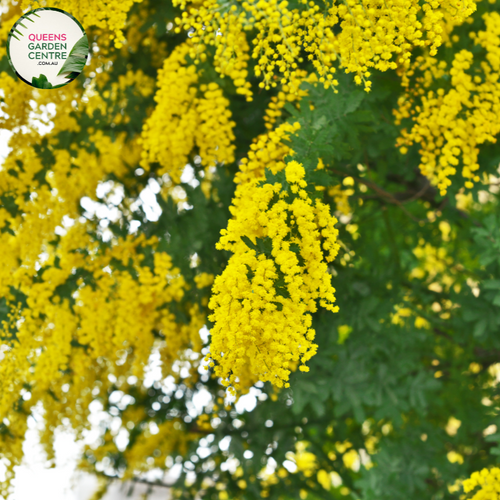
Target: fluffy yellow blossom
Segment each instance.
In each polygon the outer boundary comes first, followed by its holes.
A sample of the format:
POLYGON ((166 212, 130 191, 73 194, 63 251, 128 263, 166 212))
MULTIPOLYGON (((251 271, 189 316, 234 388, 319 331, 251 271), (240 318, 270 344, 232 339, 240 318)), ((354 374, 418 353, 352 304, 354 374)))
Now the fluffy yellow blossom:
MULTIPOLYGON (((284 168, 283 158, 292 151, 283 141, 288 139, 289 135, 300 129, 300 125, 297 121, 295 124, 284 123, 275 129, 256 138, 251 145, 247 157, 242 159, 240 163, 240 168, 235 177, 235 182, 239 185, 243 186, 248 182, 254 182, 256 179, 264 177, 265 170, 266 168, 274 173, 284 168)), ((237 187, 237 193, 240 188, 237 187)))
POLYGON ((326 470, 322 469, 318 471, 317 476, 317 480, 320 485, 326 490, 330 490, 331 486, 331 480, 330 476, 326 470))
MULTIPOLYGON (((223 379, 223 383, 239 391, 246 390, 257 380, 270 381, 278 387, 286 386, 290 372, 299 361, 301 371, 309 371, 305 364, 316 352, 311 314, 317 310, 317 304, 334 312, 338 309, 333 305, 335 298, 326 264, 335 258, 338 250, 336 220, 330 213, 328 206, 317 200, 313 202, 306 190, 305 170, 301 164, 293 160, 286 163, 278 161, 273 164, 274 173, 284 171, 286 185, 278 182, 271 184, 263 182, 263 176, 253 178, 239 184, 231 209, 234 218, 229 221, 227 230, 222 230, 218 248, 231 251, 233 255, 223 273, 216 278, 209 306, 214 312, 210 319, 214 324, 209 358, 215 367, 215 374, 223 379)), ((243 179, 248 175, 250 162, 243 162, 245 169, 238 179, 243 179)), ((260 155, 265 161, 269 156, 260 155)))
POLYGON ((197 87, 198 77, 196 66, 187 64, 186 57, 192 47, 188 42, 177 47, 165 61, 163 68, 159 71, 158 82, 159 90, 155 96, 156 108, 143 126, 142 139, 143 148, 141 166, 147 170, 153 161, 161 164, 160 175, 168 174, 174 184, 178 184, 183 170, 195 148, 207 170, 218 163, 232 163, 234 159, 234 135, 232 131, 235 124, 231 119, 231 113, 228 108, 229 104, 218 85, 214 82, 197 87))
POLYGON ((421 157, 420 169, 440 191, 444 195, 451 183, 450 177, 456 173, 460 165, 466 188, 472 188, 474 183, 480 180, 477 172, 479 168, 478 158, 479 150, 478 146, 486 142, 497 142, 495 137, 500 131, 498 95, 500 91, 500 13, 491 11, 483 16, 486 29, 470 35, 477 47, 483 49, 477 56, 466 50, 462 50, 455 54, 451 67, 446 69, 446 64, 434 58, 421 56, 417 58, 409 73, 411 77, 416 71, 421 75, 416 80, 416 85, 408 85, 408 90, 399 100, 399 107, 395 111, 396 123, 400 124, 405 119, 409 118, 412 123, 410 130, 403 129, 397 144, 405 152, 408 145, 419 144, 421 157), (451 78, 451 89, 447 88, 440 77, 447 73, 451 78), (481 59, 479 74, 472 71, 476 56, 481 59), (432 85, 434 90, 427 90, 432 85))
MULTIPOLYGON (((196 285, 188 284, 167 253, 159 250, 156 238, 147 239, 141 233, 104 241, 100 237, 101 227, 82 216, 81 199, 87 197, 96 201, 96 189, 104 180, 116 187, 137 190, 137 180, 131 174, 141 160, 142 146, 123 129, 131 117, 121 112, 136 98, 148 98, 155 90, 155 78, 129 66, 121 70, 113 67, 109 47, 110 33, 119 48, 127 13, 135 2, 108 0, 104 9, 100 2, 46 1, 43 5, 59 6, 73 13, 99 42, 85 70, 87 78, 52 92, 42 92, 22 83, 5 72, 0 73, 0 128, 12 131, 8 146, 12 149, 0 167, 0 297, 6 318, 0 325, 0 381, 0 450, 7 466, 6 479, 0 486, 0 497, 6 498, 14 469, 23 457, 22 445, 27 428, 27 419, 34 406, 42 410, 44 417, 40 440, 51 460, 55 428, 69 424, 79 436, 88 425, 89 407, 100 390, 100 397, 133 375, 140 379, 153 351, 160 355, 163 376, 179 377, 176 361, 190 370, 190 376, 182 379, 188 386, 196 380, 202 345, 199 330, 206 322, 206 290, 214 276, 202 272, 198 277, 200 303, 190 303, 185 293, 196 285), (41 125, 52 128, 46 136, 39 130, 41 125)), ((218 88, 203 88, 195 108, 200 119, 194 132, 196 146, 209 165, 218 159, 232 161, 227 103, 218 88)), ((141 469, 140 454, 163 434, 173 437, 161 449, 183 451, 184 422, 174 422, 174 429, 160 427, 160 435, 147 436, 150 441, 128 455, 131 465, 141 469)), ((4 42, 10 29, 29 2, 20 2, 10 6, 3 2, 0 35, 4 42)), ((151 34, 141 34, 139 22, 128 50, 137 51, 145 41, 160 51, 154 57, 164 59, 165 51, 151 34)), ((123 413, 134 424, 148 418, 143 409, 123 413)), ((125 219, 134 200, 133 195, 117 210, 125 219)), ((111 436, 99 450, 103 458, 106 452, 116 449, 111 436)))
POLYGON ((297 70, 296 74, 296 78, 291 80, 288 84, 283 85, 277 95, 270 98, 270 102, 264 116, 265 125, 268 130, 272 130, 275 123, 281 117, 283 108, 288 102, 292 103, 300 101, 304 96, 308 95, 307 91, 300 88, 300 84, 305 81, 308 82, 313 82, 318 81, 317 76, 313 73, 308 75, 305 70, 297 70))
POLYGON ((341 183, 328 189, 328 195, 332 197, 336 206, 338 212, 344 215, 348 215, 352 213, 352 210, 349 203, 349 196, 352 196, 354 194, 354 190, 350 188, 343 189, 341 183))
POLYGON ((184 0, 177 0, 173 3, 183 10, 182 15, 176 19, 176 33, 183 29, 192 31, 193 47, 190 54, 193 59, 203 61, 206 56, 203 46, 215 46, 214 67, 222 74, 231 74, 239 91, 251 98, 245 85, 249 53, 255 61, 255 74, 264 78, 260 85, 267 89, 291 82, 298 77, 298 63, 303 62, 303 52, 312 63, 324 88, 338 84, 334 77, 337 65, 349 73, 355 73, 355 81, 369 91, 371 84, 369 80, 371 68, 384 71, 409 64, 411 51, 415 47, 426 47, 434 54, 443 41, 441 33, 449 26, 461 22, 475 10, 476 6, 473 0, 464 1, 458 10, 450 0, 421 3, 413 0, 400 0, 389 3, 370 0, 361 3, 346 1, 339 3, 327 2, 324 9, 306 0, 302 0, 297 4, 276 0, 259 0, 247 1, 227 7, 216 0, 188 3, 184 0), (243 32, 257 30, 250 50, 243 32))
POLYGON ((478 487, 480 488, 471 496, 471 500, 496 500, 500 491, 500 470, 497 466, 491 469, 483 469, 479 472, 474 472, 469 479, 464 480, 462 484, 465 493, 470 493, 478 487))
POLYGON ((431 290, 431 286, 437 286, 444 287, 447 291, 456 281, 458 268, 452 257, 448 255, 446 248, 443 247, 437 248, 421 240, 420 244, 412 251, 419 261, 418 266, 413 269, 409 275, 410 279, 425 279, 431 290), (437 285, 432 285, 434 283, 437 285))
POLYGON ((313 453, 306 451, 310 443, 303 441, 298 441, 295 446, 296 452, 286 452, 286 458, 292 461, 296 464, 297 468, 297 472, 302 472, 307 478, 313 475, 315 470, 318 468, 317 457, 313 453))
MULTIPOLYGON (((8 349, 4 351, 0 371, 3 389, 0 395, 0 414, 11 422, 2 436, 2 454, 8 456, 13 468, 22 455, 20 431, 18 446, 11 437, 26 423, 27 414, 13 413, 20 392, 25 384, 29 384, 31 395, 30 404, 42 403, 46 416, 46 428, 41 439, 50 448, 53 431, 67 417, 76 429, 81 429, 88 417, 88 407, 94 396, 87 388, 99 379, 108 380, 108 374, 118 377, 122 373, 142 377, 152 349, 157 345, 162 360, 164 377, 171 374, 173 361, 183 359, 183 354, 189 347, 195 352, 201 352, 201 340, 198 333, 206 319, 195 303, 186 312, 192 322, 180 325, 169 309, 169 303, 181 301, 187 288, 186 284, 178 269, 173 266, 169 255, 159 251, 154 252, 150 265, 143 265, 146 247, 155 248, 156 239, 146 240, 143 235, 116 240, 104 253, 97 252, 97 246, 81 224, 77 223, 61 239, 56 248, 48 247, 48 261, 59 263, 41 272, 37 282, 31 279, 29 269, 22 268, 11 274, 9 283, 14 283, 25 298, 26 306, 22 308, 13 295, 7 293, 7 306, 11 311, 11 323, 16 324, 16 338, 9 341, 10 324, 1 325, 1 336, 8 349), (76 272, 73 292, 61 300, 59 289, 70 284, 76 272), (107 360, 100 373, 96 368, 96 359, 107 360), (65 383, 73 385, 73 391, 66 393, 61 388, 65 383), (74 251, 86 247, 88 256, 74 251), (158 332, 160 339, 155 338, 154 331, 158 332), (73 370, 65 372, 70 364, 73 370)), ((191 363, 195 368, 198 362, 189 357, 191 363)))
POLYGON ((212 274, 206 273, 202 273, 194 277, 197 288, 203 289, 202 288, 208 287, 213 284, 214 279, 214 275, 212 274))
POLYGON ((353 328, 348 325, 342 325, 338 327, 338 344, 342 344, 346 341, 350 334, 353 328))
POLYGON ((86 2, 82 2, 78 0, 21 0, 21 10, 30 8, 49 7, 61 8, 75 16, 84 26, 95 26, 99 28, 106 29, 110 34, 110 38, 114 39, 116 47, 120 48, 125 41, 123 30, 127 19, 127 15, 134 4, 142 2, 142 0, 107 0, 105 5, 99 0, 91 0, 86 2))

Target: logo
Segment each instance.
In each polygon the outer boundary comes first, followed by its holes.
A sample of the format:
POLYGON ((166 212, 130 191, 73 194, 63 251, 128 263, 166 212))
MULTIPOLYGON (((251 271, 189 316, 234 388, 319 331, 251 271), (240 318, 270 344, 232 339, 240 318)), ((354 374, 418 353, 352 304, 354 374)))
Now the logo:
POLYGON ((59 88, 66 85, 75 79, 83 70, 89 54, 89 48, 88 39, 82 25, 70 14, 60 9, 52 8, 39 8, 24 14, 14 25, 9 34, 7 44, 7 51, 10 64, 19 78, 26 83, 36 88, 45 89, 59 88))

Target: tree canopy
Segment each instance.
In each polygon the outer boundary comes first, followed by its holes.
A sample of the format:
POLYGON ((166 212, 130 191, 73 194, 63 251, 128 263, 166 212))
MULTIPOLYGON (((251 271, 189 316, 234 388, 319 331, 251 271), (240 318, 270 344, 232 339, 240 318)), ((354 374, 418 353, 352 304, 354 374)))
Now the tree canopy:
POLYGON ((0 168, 0 462, 6 470, 0 494, 7 499, 30 417, 43 415, 41 439, 51 463, 55 429, 72 429, 80 439, 88 428, 91 411, 100 411, 99 438, 85 449, 80 466, 102 479, 96 500, 114 480, 169 484, 175 498, 313 500, 497 499, 500 488, 500 427, 498 383, 500 379, 500 151, 495 142, 500 129, 500 16, 495 0, 192 0, 49 0, 42 2, 3 0, 0 22, 0 129, 10 131, 9 152, 0 168), (81 76, 63 88, 35 89, 18 80, 9 65, 5 41, 12 26, 29 8, 60 7, 75 16, 87 30, 91 55, 81 76), (237 410, 242 397, 255 404, 253 410, 237 410), (160 479, 165 471, 178 474, 173 482, 160 479))

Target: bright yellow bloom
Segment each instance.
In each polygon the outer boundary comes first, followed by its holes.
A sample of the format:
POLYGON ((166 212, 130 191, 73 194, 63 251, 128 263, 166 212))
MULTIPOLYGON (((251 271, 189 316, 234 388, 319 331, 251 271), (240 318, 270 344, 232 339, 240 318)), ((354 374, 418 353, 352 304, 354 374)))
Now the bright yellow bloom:
POLYGON ((490 12, 483 15, 486 30, 469 34, 476 45, 484 49, 476 57, 468 50, 462 50, 455 54, 451 68, 446 68, 446 63, 428 55, 417 57, 406 76, 407 91, 399 100, 399 107, 395 111, 396 123, 400 124, 405 119, 410 118, 412 122, 411 130, 403 129, 397 145, 404 148, 414 143, 419 144, 421 157, 420 169, 440 191, 444 195, 451 183, 450 177, 457 173, 457 167, 461 164, 466 188, 470 188, 481 179, 477 174, 479 167, 478 158, 479 150, 478 146, 486 142, 496 143, 496 136, 500 131, 500 104, 497 99, 500 89, 500 13, 490 12), (481 73, 472 72, 475 57, 480 59, 481 73), (442 77, 447 73, 451 78, 451 89, 447 91, 442 77), (408 78, 416 72, 422 74, 416 80, 416 85, 410 85, 408 78), (431 86, 438 86, 437 90, 427 90, 431 86))
POLYGON ((303 62, 302 50, 313 65, 320 82, 327 88, 338 84, 334 77, 337 65, 348 73, 355 73, 355 81, 369 91, 371 86, 369 78, 371 68, 383 71, 409 65, 411 52, 414 47, 428 48, 433 56, 452 26, 460 23, 476 10, 474 0, 465 0, 459 10, 451 0, 440 0, 421 4, 414 0, 399 0, 388 4, 373 0, 366 0, 362 3, 351 2, 327 3, 325 10, 304 0, 293 6, 288 1, 268 0, 245 1, 226 10, 217 0, 197 1, 175 0, 173 4, 183 9, 182 16, 176 19, 176 33, 191 29, 193 45, 190 54, 195 61, 203 61, 206 57, 204 46, 215 45, 214 67, 220 74, 231 76, 239 92, 252 99, 246 79, 250 55, 254 60, 255 75, 263 77, 261 88, 270 88, 288 84, 299 78, 298 63, 303 62), (252 48, 248 47, 244 31, 253 29, 257 32, 252 48))
POLYGON ((154 162, 161 163, 160 175, 167 174, 174 185, 179 184, 182 171, 189 160, 194 148, 198 148, 202 164, 206 167, 207 171, 218 163, 234 163, 234 138, 233 129, 235 122, 231 120, 231 113, 229 109, 229 100, 224 97, 222 91, 215 82, 199 86, 202 95, 198 96, 198 75, 196 65, 187 65, 186 57, 191 49, 191 44, 187 42, 178 46, 165 61, 163 68, 159 72, 158 80, 159 90, 155 96, 156 108, 143 126, 142 139, 143 148, 141 165, 145 170, 149 170, 149 165, 154 162))
MULTIPOLYGON (((305 169, 296 161, 278 161, 271 167, 274 172, 284 170, 290 192, 280 183, 271 184, 261 183, 263 176, 247 178, 249 162, 245 162, 239 179, 248 179, 238 185, 232 208, 233 218, 229 222, 227 230, 223 230, 218 248, 231 251, 233 255, 224 271, 215 281, 209 306, 214 312, 210 318, 214 323, 209 360, 215 365, 215 374, 223 379, 223 384, 245 392, 256 380, 270 381, 278 387, 287 386, 289 375, 299 362, 301 371, 309 371, 305 364, 316 352, 311 314, 317 310, 317 304, 334 312, 338 309, 333 305, 335 298, 327 263, 334 259, 338 250, 336 220, 330 213, 329 207, 317 199, 314 203, 306 192, 305 169)), ((269 161, 268 152, 255 151, 255 157, 269 161)), ((287 124, 279 129, 278 134, 294 128, 287 124)), ((270 150, 274 143, 270 140, 266 146, 270 150)))
POLYGON ((474 472, 469 479, 464 480, 462 484, 465 493, 469 493, 479 487, 475 494, 471 497, 471 500, 497 500, 500 489, 500 470, 497 466, 491 469, 484 469, 479 472, 474 472))

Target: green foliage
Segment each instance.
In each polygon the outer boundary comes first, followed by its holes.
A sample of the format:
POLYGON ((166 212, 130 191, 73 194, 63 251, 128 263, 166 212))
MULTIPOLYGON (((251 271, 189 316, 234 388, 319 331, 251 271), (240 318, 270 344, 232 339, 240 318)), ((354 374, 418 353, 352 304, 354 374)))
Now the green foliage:
MULTIPOLYGON (((301 473, 291 474, 270 487, 270 498, 299 499, 299 490, 305 488, 309 499, 347 498, 400 500, 453 498, 446 485, 498 460, 499 434, 482 437, 484 428, 499 422, 494 411, 481 401, 496 398, 497 386, 488 385, 488 367, 500 361, 499 318, 500 269, 498 227, 500 222, 496 201, 469 213, 458 208, 452 196, 443 200, 431 186, 418 198, 425 180, 415 169, 415 156, 404 157, 393 147, 399 130, 389 120, 398 90, 396 79, 375 79, 373 94, 361 93, 345 76, 337 94, 309 84, 309 96, 302 101, 298 110, 288 104, 289 121, 301 121, 301 133, 289 139, 296 159, 305 165, 309 183, 335 185, 350 177, 360 180, 350 201, 355 207, 351 220, 338 223, 343 249, 331 267, 340 313, 318 312, 313 319, 319 351, 311 361, 311 372, 293 374, 290 389, 283 390, 274 402, 271 387, 263 386, 252 412, 218 411, 221 422, 213 433, 192 445, 188 457, 201 445, 209 448, 209 455, 186 465, 177 483, 185 499, 201 487, 201 481, 208 475, 225 484, 230 498, 252 499, 261 497, 256 476, 271 457, 280 465, 298 441, 309 441, 309 451, 316 455, 319 468, 338 472, 350 493, 344 497, 335 486, 328 493, 314 480, 308 479, 301 473), (408 278, 419 262, 413 252, 420 240, 443 249, 464 267, 455 277, 462 289, 433 291, 425 280, 408 278), (346 466, 334 443, 350 442, 355 449, 364 448, 367 437, 375 439, 374 467, 354 471, 346 466), (396 306, 403 304, 429 322, 429 328, 417 328, 408 318, 403 326, 390 322, 396 306), (243 491, 229 472, 218 466, 230 457, 240 460, 247 488, 243 491), (459 304, 445 320, 432 311, 434 302, 459 304), (440 221, 448 221, 455 236, 445 243, 439 228, 440 221), (462 422, 454 436, 444 431, 451 415, 462 422), (338 342, 338 326, 347 324, 353 330, 343 344, 338 342), (476 298, 467 282, 469 277, 481 283, 481 293, 476 298), (453 450, 463 455, 464 463, 450 463, 446 454, 453 450), (192 487, 182 486, 189 470, 198 474, 192 487), (359 225, 359 238, 346 229, 348 224, 359 225), (327 166, 324 172, 315 170, 320 156, 327 166), (222 451, 217 444, 230 437, 229 449, 222 451), (479 373, 469 371, 472 362, 480 364, 479 373), (430 210, 438 214, 433 222, 426 215, 430 210)), ((228 257, 212 249, 229 216, 228 208, 234 188, 231 176, 234 166, 218 167, 216 185, 220 201, 206 200, 198 187, 183 185, 195 210, 180 211, 157 197, 163 212, 157 222, 136 213, 147 235, 163 235, 162 247, 172 254, 176 263, 189 275, 188 255, 202 254, 203 271, 219 274, 228 257)), ((181 384, 174 389, 183 393, 179 399, 170 392, 168 404, 160 388, 138 393, 134 405, 147 407, 147 417, 159 423, 173 416, 188 415, 187 406, 195 393, 181 384), (153 410, 153 402, 161 402, 161 409, 153 410)), ((202 375, 195 389, 208 389, 215 399, 223 394, 216 381, 202 375)), ((270 251, 269 242, 242 238, 249 248, 261 252, 270 251)), ((215 486, 205 488, 204 498, 219 498, 215 486)), ((285 177, 267 172, 267 181, 286 183, 285 177)), ((247 112, 242 104, 235 121, 240 124, 247 112)), ((113 461, 119 471, 120 456, 113 461)), ((253 131, 261 129, 256 119, 253 131)))
MULTIPOLYGON (((192 401, 198 391, 208 391, 212 398, 208 408, 225 393, 218 382, 202 371, 194 388, 180 381, 168 390, 160 385, 119 387, 133 397, 129 407, 144 409, 144 419, 130 431, 128 448, 154 423, 181 418, 190 432, 200 435, 185 455, 176 457, 183 468, 175 486, 182 498, 191 499, 201 490, 205 499, 219 499, 219 489, 201 484, 208 477, 225 486, 230 499, 252 500, 261 497, 262 489, 256 476, 272 458, 280 467, 299 440, 311 443, 307 449, 317 457, 318 469, 338 472, 348 493, 333 485, 329 491, 301 472, 290 474, 269 487, 269 499, 298 500, 301 488, 309 491, 307 499, 417 500, 458 498, 447 486, 499 460, 500 433, 482 434, 490 425, 500 426, 496 405, 499 395, 492 369, 500 362, 500 215, 497 195, 479 204, 479 192, 489 187, 479 185, 472 190, 473 204, 467 211, 456 202, 461 183, 452 186, 447 197, 441 197, 416 168, 419 162, 417 147, 404 156, 394 147, 399 132, 391 117, 401 91, 396 75, 373 75, 373 90, 369 95, 358 88, 349 75, 339 76, 339 94, 312 84, 302 84, 308 95, 297 106, 288 102, 282 120, 301 123, 300 133, 289 138, 295 159, 304 165, 311 196, 322 196, 336 212, 336 202, 327 191, 314 191, 314 185, 335 186, 352 177, 351 217, 337 213, 341 252, 330 268, 340 310, 336 314, 320 310, 313 317, 318 353, 311 359, 309 373, 293 373, 289 388, 275 395, 271 386, 260 384, 253 391, 255 407, 252 411, 218 410, 219 423, 212 433, 199 428, 192 416, 192 401), (446 251, 451 260, 437 276, 412 277, 411 272, 421 264, 414 251, 421 242, 446 251), (372 467, 347 468, 337 446, 348 441, 355 450, 366 449, 369 439, 373 444, 372 467), (445 273, 452 273, 455 286, 428 287, 445 273), (229 469, 228 458, 239 460, 244 474, 237 480, 229 469), (451 416, 462 422, 455 435, 445 429, 451 416), (461 454, 464 463, 450 462, 446 456, 451 450, 461 454), (399 306, 411 312, 399 322, 393 320, 399 306), (339 326, 348 325, 350 336, 339 340, 339 326), (450 225, 450 239, 444 239, 439 223, 450 225), (189 471, 197 474, 191 486, 184 484, 189 471), (417 316, 426 321, 426 328, 415 325, 417 316), (325 170, 317 170, 319 157, 325 162, 325 170), (240 479, 246 480, 246 490, 237 485, 240 479)), ((133 224, 148 237, 157 235, 161 251, 167 251, 189 283, 198 271, 220 275, 230 255, 214 248, 229 218, 238 163, 216 167, 212 196, 208 200, 201 188, 204 174, 194 150, 190 161, 194 180, 181 183, 190 207, 182 208, 158 194, 154 196, 162 211, 157 220, 148 217, 144 206, 117 207, 128 215, 106 227, 115 236, 127 235, 133 224), (196 254, 202 263, 196 270, 191 263, 196 254)), ((50 147, 44 141, 36 148, 45 168, 53 159, 52 147, 67 149, 75 156, 74 143, 93 151, 89 129, 102 129, 111 135, 124 132, 134 140, 155 100, 127 88, 124 100, 111 101, 105 93, 130 67, 155 77, 154 53, 145 45, 138 52, 122 50, 110 70, 110 80, 100 92, 109 108, 108 115, 79 116, 80 132, 60 132, 50 147), (114 120, 119 113, 131 118, 128 122, 114 120)), ((258 79, 251 80, 256 94, 252 104, 236 94, 230 80, 217 77, 231 103, 235 129, 237 161, 248 153, 252 139, 265 131, 263 115, 273 92, 258 92, 258 79)), ((183 39, 165 28, 177 14, 170 1, 142 1, 149 15, 140 30, 154 29, 159 42, 166 42, 169 54, 183 39)), ((123 187, 126 199, 137 199, 152 179, 160 179, 156 163, 148 173, 133 164, 123 179, 107 178, 123 187)), ((85 36, 75 46, 60 73, 82 72, 88 50, 85 36)), ((204 294, 192 286, 180 303, 170 306, 177 319, 187 322, 186 304, 195 302, 204 308, 204 294)), ((496 175, 500 156, 496 147, 484 147, 480 162, 485 174, 496 175)), ((92 278, 77 268, 73 277, 56 290, 59 297, 71 300, 79 278, 88 284, 92 278)), ((126 452, 107 455, 106 475, 119 477, 126 465, 126 452)), ((112 402, 115 389, 99 396, 107 413, 120 418, 126 410, 112 402)), ((107 246, 98 217, 92 218, 81 208, 81 216, 90 218, 102 252, 107 246)), ((242 238, 249 249, 270 253, 270 240, 242 238)), ((287 189, 286 176, 266 171, 266 182, 279 182, 287 189)), ((14 217, 17 213, 14 199, 5 195, 0 201, 14 217)), ((5 321, 9 312, 4 299, 0 299, 0 321, 5 321)), ((43 74, 32 83, 40 88, 50 88, 43 74)), ((85 458, 91 468, 98 462, 90 449, 85 458)), ((44 169, 33 182, 46 183, 44 169)), ((145 263, 153 257, 145 251, 145 263)))

